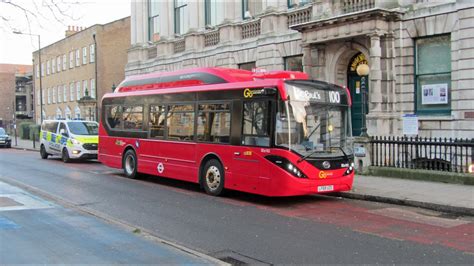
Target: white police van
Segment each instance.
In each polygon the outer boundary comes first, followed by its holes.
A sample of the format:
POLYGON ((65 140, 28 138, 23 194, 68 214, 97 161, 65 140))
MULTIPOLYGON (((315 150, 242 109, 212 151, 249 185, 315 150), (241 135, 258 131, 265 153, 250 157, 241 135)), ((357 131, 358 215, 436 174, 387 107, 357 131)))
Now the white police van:
POLYGON ((59 155, 65 163, 69 162, 73 159, 97 159, 98 141, 98 123, 94 121, 72 120, 44 120, 41 126, 40 141, 40 152, 41 158, 46 159, 51 155, 59 155))

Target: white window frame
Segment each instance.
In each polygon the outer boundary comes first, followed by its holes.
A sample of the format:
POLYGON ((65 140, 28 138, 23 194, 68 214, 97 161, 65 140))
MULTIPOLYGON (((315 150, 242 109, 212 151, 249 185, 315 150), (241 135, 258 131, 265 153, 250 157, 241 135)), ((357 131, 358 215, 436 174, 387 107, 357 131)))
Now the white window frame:
POLYGON ((51 91, 49 87, 47 90, 48 102, 48 104, 51 104, 51 91))
POLYGON ((87 47, 83 47, 82 52, 82 64, 85 65, 87 64, 87 47))
POLYGON ((67 102, 67 84, 64 84, 63 87, 63 102, 67 102))
POLYGON ((40 68, 39 64, 36 64, 36 78, 39 78, 40 72, 40 68))
POLYGON ((56 61, 57 69, 58 74, 61 70, 61 56, 58 56, 56 60, 57 62, 56 61))
POLYGON ((61 91, 62 93, 62 86, 58 85, 56 89, 57 89, 57 103, 61 103, 62 101, 62 96, 61 91))
POLYGON ((75 66, 78 67, 80 66, 80 50, 78 49, 76 49, 76 53, 75 66))
POLYGON ((90 96, 95 99, 96 97, 95 81, 94 77, 93 79, 90 79, 90 96))
POLYGON ((56 60, 53 58, 51 61, 51 74, 54 74, 56 69, 56 60))
POLYGON ((70 69, 74 68, 74 51, 70 51, 69 56, 69 67, 70 69))
POLYGON ((76 100, 80 100, 81 96, 81 81, 77 81, 76 84, 76 100))
POLYGON ((72 82, 70 84, 70 101, 74 101, 75 98, 74 97, 75 84, 76 83, 72 82))
POLYGON ((95 61, 95 44, 91 44, 89 47, 89 52, 90 56, 89 57, 89 61, 90 63, 94 63, 95 61))
POLYGON ((67 55, 65 54, 63 56, 62 69, 64 72, 67 68, 67 55))
MULTIPOLYGON (((83 92, 83 96, 87 95, 86 94, 86 90, 88 90, 88 80, 83 80, 83 89, 82 87, 83 92)), ((89 94, 91 93, 89 92, 88 92, 89 94)))
POLYGON ((47 61, 47 65, 46 74, 49 75, 50 75, 50 70, 51 64, 50 60, 47 61))

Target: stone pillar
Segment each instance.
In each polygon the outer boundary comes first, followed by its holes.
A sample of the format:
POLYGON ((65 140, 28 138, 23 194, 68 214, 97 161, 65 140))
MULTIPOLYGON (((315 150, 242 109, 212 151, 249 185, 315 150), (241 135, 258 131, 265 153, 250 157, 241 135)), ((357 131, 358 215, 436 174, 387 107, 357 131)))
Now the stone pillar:
POLYGON ((303 54, 302 63, 303 67, 303 71, 309 75, 311 77, 313 76, 312 72, 312 68, 311 49, 311 45, 309 44, 303 44, 302 46, 303 54))
POLYGON ((368 132, 369 135, 373 135, 380 134, 377 130, 377 123, 376 118, 381 114, 382 110, 381 106, 383 101, 382 97, 381 88, 382 71, 381 68, 381 53, 380 38, 381 34, 377 33, 369 35, 370 39, 370 71, 369 78, 370 76, 369 93, 368 97, 369 109, 369 113, 366 120, 368 132))

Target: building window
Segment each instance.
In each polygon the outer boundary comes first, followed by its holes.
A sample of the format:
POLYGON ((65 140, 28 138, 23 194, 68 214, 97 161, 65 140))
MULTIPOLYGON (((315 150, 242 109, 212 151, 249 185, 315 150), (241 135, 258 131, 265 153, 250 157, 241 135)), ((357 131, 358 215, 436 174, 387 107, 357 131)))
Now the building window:
POLYGON ((88 80, 83 80, 83 96, 86 96, 86 91, 90 96, 90 91, 88 91, 88 80))
POLYGON ((64 54, 62 60, 63 60, 62 65, 62 69, 63 71, 67 69, 67 58, 66 54, 64 54))
POLYGON ((50 63, 51 63, 48 59, 47 64, 47 70, 46 74, 49 75, 50 75, 50 63))
POLYGON ((95 99, 96 97, 95 83, 95 79, 91 79, 90 82, 90 96, 95 99))
POLYGON ((56 87, 52 87, 51 90, 52 88, 52 102, 53 104, 56 103, 56 87))
POLYGON ((61 56, 58 56, 56 60, 57 62, 57 72, 60 72, 61 70, 61 56))
POLYGON ((415 78, 416 93, 415 96, 416 101, 415 104, 416 113, 422 115, 450 115, 451 111, 451 58, 450 35, 439 36, 415 39, 416 46, 415 57, 416 57, 415 78))
POLYGON ((49 87, 47 90, 48 102, 48 104, 51 104, 51 90, 49 87))
POLYGON ((284 60, 284 64, 285 70, 290 71, 298 71, 303 72, 302 57, 303 59, 302 55, 298 55, 298 56, 285 57, 284 60))
POLYGON ((150 41, 154 42, 159 41, 160 37, 160 35, 159 35, 161 31, 159 19, 160 19, 159 14, 159 6, 161 2, 159 1, 155 1, 149 0, 149 4, 148 6, 149 10, 148 14, 149 32, 149 41, 150 41))
POLYGON ((175 105, 169 106, 167 117, 168 139, 171 140, 176 140, 189 141, 193 140, 194 132, 194 105, 188 104, 190 105, 175 105))
POLYGON ((73 68, 74 66, 74 53, 72 50, 69 55, 69 68, 73 68))
POLYGON ((41 70, 40 68, 41 72, 41 76, 44 77, 45 73, 44 69, 45 71, 44 67, 44 63, 41 64, 41 70))
POLYGON ((52 65, 51 74, 54 74, 56 69, 56 63, 55 59, 52 59, 51 61, 52 65))
POLYGON ((71 83, 70 84, 70 101, 74 101, 74 82, 73 82, 71 83))
POLYGON ((247 62, 249 63, 244 63, 238 64, 238 67, 239 69, 251 71, 256 68, 256 62, 247 62))
POLYGON ((288 0, 288 7, 290 8, 298 6, 302 6, 306 4, 311 2, 313 0, 288 0))
POLYGON ((76 118, 80 119, 81 117, 81 109, 77 106, 76 106, 74 111, 75 113, 75 118, 76 118))
POLYGON ((67 86, 65 83, 63 86, 63 102, 67 102, 67 86))
POLYGON ((188 30, 189 21, 189 17, 187 5, 188 0, 175 0, 174 3, 174 10, 175 18, 174 16, 175 22, 175 33, 178 34, 183 34, 187 32, 188 30))
POLYGON ((40 72, 40 68, 38 63, 36 66, 36 78, 39 78, 40 72))
POLYGON ((218 0, 205 0, 205 25, 208 26, 214 26, 220 24, 224 19, 224 6, 225 2, 218 0))
POLYGON ((87 64, 87 47, 83 47, 83 51, 81 52, 83 52, 82 56, 83 56, 82 64, 85 64, 83 65, 87 64))
POLYGON ((76 83, 76 100, 80 100, 81 96, 81 83, 82 82, 78 81, 76 83))
POLYGON ((259 14, 262 13, 262 8, 263 8, 262 4, 262 0, 242 0, 242 9, 243 7, 242 18, 244 19, 248 19, 254 17, 254 16, 259 14))
POLYGON ((96 45, 92 44, 89 46, 89 50, 90 58, 89 56, 90 63, 94 63, 95 61, 95 46, 96 45))
POLYGON ((41 97, 42 97, 41 101, 44 105, 45 101, 45 92, 46 91, 42 90, 41 97))
POLYGON ((57 86, 57 101, 59 104, 62 100, 62 93, 61 95, 62 90, 62 86, 57 86))
POLYGON ((80 50, 78 49, 77 48, 76 53, 75 65, 76 67, 80 66, 80 50))

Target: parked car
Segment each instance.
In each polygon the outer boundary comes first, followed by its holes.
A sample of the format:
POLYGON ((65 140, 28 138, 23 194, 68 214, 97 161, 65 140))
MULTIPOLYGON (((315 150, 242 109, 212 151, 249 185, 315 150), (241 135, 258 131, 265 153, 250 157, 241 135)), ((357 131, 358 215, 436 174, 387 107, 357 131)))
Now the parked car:
POLYGON ((11 147, 11 139, 10 137, 6 132, 4 128, 0 127, 0 147, 12 148, 11 147))

